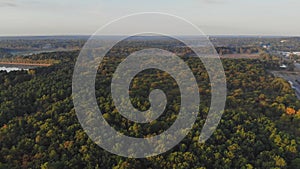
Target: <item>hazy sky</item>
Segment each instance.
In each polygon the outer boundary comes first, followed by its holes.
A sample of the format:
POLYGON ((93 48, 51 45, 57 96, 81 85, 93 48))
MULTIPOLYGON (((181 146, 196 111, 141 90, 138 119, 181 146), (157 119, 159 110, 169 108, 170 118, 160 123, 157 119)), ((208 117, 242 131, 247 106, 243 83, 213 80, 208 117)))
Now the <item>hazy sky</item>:
POLYGON ((83 34, 92 34, 100 27, 112 20, 128 14, 139 12, 163 12, 172 14, 183 17, 195 24, 207 34, 212 35, 216 34, 220 35, 229 34, 247 35, 251 34, 260 35, 295 35, 300 36, 300 0, 146 0, 50 0, 0 0, 0 36, 15 35, 60 35, 83 34))

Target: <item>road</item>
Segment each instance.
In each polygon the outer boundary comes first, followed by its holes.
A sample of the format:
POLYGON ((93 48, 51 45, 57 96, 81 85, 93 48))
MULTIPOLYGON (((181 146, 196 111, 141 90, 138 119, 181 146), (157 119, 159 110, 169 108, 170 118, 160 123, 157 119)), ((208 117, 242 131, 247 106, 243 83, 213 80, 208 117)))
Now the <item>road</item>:
POLYGON ((298 63, 294 63, 295 67, 295 72, 300 72, 300 64, 298 63))
POLYGON ((294 72, 288 71, 273 71, 271 72, 275 75, 274 76, 282 78, 286 80, 287 81, 288 81, 292 82, 294 89, 296 93, 297 98, 300 100, 300 64, 294 66, 298 67, 299 71, 292 71, 294 72))

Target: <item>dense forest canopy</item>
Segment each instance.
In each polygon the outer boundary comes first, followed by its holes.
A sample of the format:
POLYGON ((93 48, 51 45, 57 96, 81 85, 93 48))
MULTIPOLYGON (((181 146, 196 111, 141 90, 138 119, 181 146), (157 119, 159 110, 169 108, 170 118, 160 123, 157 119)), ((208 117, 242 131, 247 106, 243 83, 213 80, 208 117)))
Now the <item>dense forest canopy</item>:
MULTIPOLYGON (((288 82, 282 79, 273 76, 266 69, 274 64, 265 59, 222 59, 227 80, 227 95, 226 108, 219 126, 210 139, 204 145, 198 142, 199 136, 210 106, 210 88, 208 75, 200 60, 191 56, 191 51, 166 45, 166 48, 178 53, 191 69, 197 80, 201 99, 198 118, 191 132, 173 149, 161 155, 142 159, 123 158, 112 154, 102 149, 89 139, 77 119, 72 100, 72 79, 74 64, 80 51, 43 53, 25 57, 25 59, 40 60, 58 60, 51 67, 38 68, 27 71, 0 72, 0 168, 121 168, 183 168, 241 168, 245 169, 258 168, 300 168, 300 150, 299 146, 300 138, 300 103, 288 82)), ((103 116, 113 127, 126 135, 136 137, 144 137, 159 134, 169 127, 174 121, 179 108, 178 87, 175 81, 166 73, 156 70, 143 71, 134 78, 131 84, 130 95, 132 104, 140 110, 146 110, 150 106, 147 96, 151 90, 162 87, 170 100, 167 105, 167 111, 155 121, 145 124, 134 123, 121 116, 115 108, 108 89, 114 70, 128 53, 140 48, 131 44, 129 48, 125 49, 121 46, 111 51, 99 67, 97 75, 96 94, 99 107, 104 112, 103 116), (115 55, 121 53, 122 57, 115 55)))

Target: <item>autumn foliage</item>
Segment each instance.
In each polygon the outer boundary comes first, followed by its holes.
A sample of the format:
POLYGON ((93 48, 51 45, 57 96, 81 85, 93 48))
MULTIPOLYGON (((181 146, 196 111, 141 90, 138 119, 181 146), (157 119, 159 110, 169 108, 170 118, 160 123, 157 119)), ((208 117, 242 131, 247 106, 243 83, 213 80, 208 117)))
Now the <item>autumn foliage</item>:
POLYGON ((292 115, 296 114, 296 110, 293 108, 288 107, 286 110, 286 112, 288 115, 292 115))

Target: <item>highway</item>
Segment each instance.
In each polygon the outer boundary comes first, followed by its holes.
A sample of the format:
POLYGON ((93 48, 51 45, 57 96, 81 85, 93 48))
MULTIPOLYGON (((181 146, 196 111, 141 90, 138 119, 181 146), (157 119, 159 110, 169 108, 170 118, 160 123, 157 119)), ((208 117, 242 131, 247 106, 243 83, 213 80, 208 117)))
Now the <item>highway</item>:
POLYGON ((282 78, 286 80, 287 81, 292 83, 292 86, 294 89, 297 97, 300 101, 300 64, 295 65, 295 67, 298 67, 294 69, 296 70, 294 71, 273 71, 271 72, 275 75, 274 76, 282 78))

